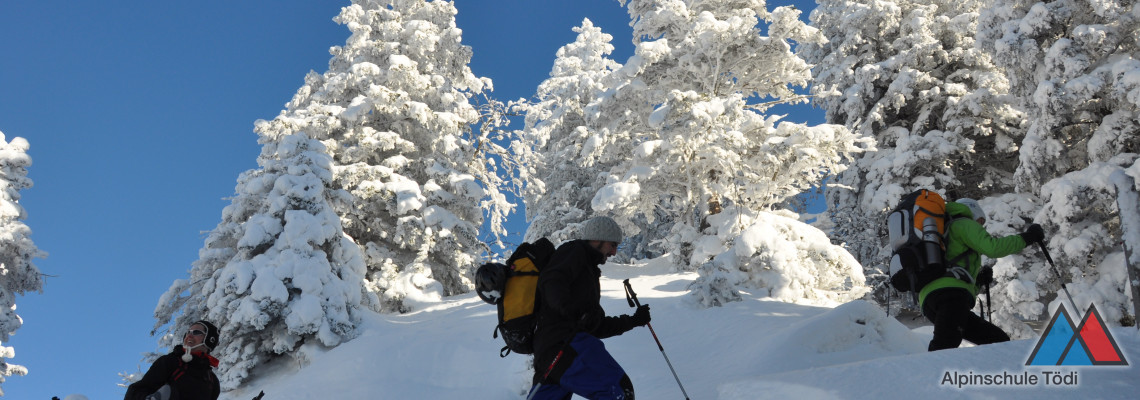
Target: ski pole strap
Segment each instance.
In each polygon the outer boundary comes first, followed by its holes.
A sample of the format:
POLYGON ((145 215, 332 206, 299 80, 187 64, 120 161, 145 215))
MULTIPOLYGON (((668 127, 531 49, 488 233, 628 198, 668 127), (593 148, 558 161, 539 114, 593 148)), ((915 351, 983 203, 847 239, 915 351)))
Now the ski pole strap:
POLYGON ((623 284, 625 289, 627 301, 630 307, 640 307, 640 304, 637 298, 636 294, 633 290, 631 285, 628 279, 624 279, 623 284))

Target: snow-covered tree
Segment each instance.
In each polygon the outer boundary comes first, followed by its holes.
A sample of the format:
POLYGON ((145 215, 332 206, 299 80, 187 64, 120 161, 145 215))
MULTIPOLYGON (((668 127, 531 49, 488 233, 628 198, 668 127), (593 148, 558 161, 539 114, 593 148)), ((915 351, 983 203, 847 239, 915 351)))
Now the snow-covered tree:
POLYGON ((475 77, 468 66, 473 51, 461 43, 461 30, 455 26, 456 10, 451 2, 415 0, 356 0, 335 19, 353 32, 343 47, 334 47, 327 73, 310 73, 284 112, 269 123, 287 130, 303 131, 326 145, 334 161, 332 187, 345 190, 352 196, 334 203, 347 233, 363 248, 371 290, 381 295, 381 311, 409 311, 419 303, 470 290, 472 267, 488 248, 478 236, 486 211, 491 217, 493 235, 505 235, 502 223, 511 206, 499 189, 503 186, 492 157, 505 152, 482 131, 473 131, 471 125, 480 122, 481 114, 472 103, 472 97, 491 89, 490 79, 475 77))
POLYGON ((1081 311, 1093 302, 1106 320, 1123 322, 1133 319, 1123 261, 1122 235, 1116 201, 1116 190, 1107 178, 1121 168, 1134 177, 1140 176, 1140 62, 1140 10, 1134 1, 1059 1, 1002 1, 983 11, 979 16, 978 43, 1010 77, 1011 90, 1025 111, 1028 123, 1026 135, 1019 148, 1020 163, 1015 175, 1018 191, 1039 198, 1033 219, 1046 227, 1048 248, 1062 277, 1037 256, 1030 262, 996 269, 1002 293, 1013 293, 994 314, 1008 331, 1019 329, 1021 320, 1043 317, 1043 303, 1066 301, 1065 296, 1058 296, 1061 282, 1069 282, 1068 287, 1081 311))
POLYGON ((494 235, 503 235, 502 222, 511 206, 499 190, 503 183, 491 158, 506 152, 489 138, 486 129, 474 133, 471 126, 485 117, 471 103, 471 97, 490 89, 490 80, 475 77, 467 67, 472 50, 461 44, 452 3, 441 1, 407 0, 384 1, 356 0, 334 19, 353 32, 344 46, 333 48, 327 73, 312 73, 278 117, 255 126, 263 146, 258 168, 240 176, 235 199, 223 212, 223 220, 209 236, 187 280, 175 281, 156 307, 156 331, 165 326, 173 332, 162 339, 163 344, 178 344, 177 331, 200 317, 216 323, 222 331, 222 346, 218 351, 223 389, 235 387, 248 377, 251 369, 282 353, 295 353, 304 342, 333 346, 354 336, 360 307, 381 311, 408 311, 421 302, 468 291, 473 262, 487 250, 477 236, 485 211, 491 216, 494 235))
POLYGON ((190 280, 177 280, 162 297, 156 310, 156 331, 166 324, 168 331, 160 343, 171 347, 181 342, 181 334, 194 321, 204 318, 220 328, 220 346, 212 353, 220 359, 218 372, 223 391, 235 388, 248 378, 251 369, 277 356, 294 352, 304 343, 333 346, 355 337, 360 312, 376 305, 376 296, 364 290, 365 266, 360 248, 346 235, 331 203, 345 201, 350 196, 342 190, 329 189, 333 178, 331 160, 324 145, 304 133, 278 129, 282 125, 259 121, 257 128, 263 148, 258 162, 261 167, 239 176, 236 196, 223 212, 222 222, 210 233, 190 273, 190 280))
POLYGON ((906 194, 922 187, 939 191, 950 200, 962 197, 980 198, 1014 191, 1008 183, 1016 167, 1017 140, 1020 136, 1023 116, 1016 108, 1006 79, 986 54, 974 47, 978 11, 988 2, 977 0, 956 1, 922 0, 821 0, 811 15, 811 24, 822 31, 828 42, 803 44, 796 52, 817 66, 812 91, 816 103, 826 111, 827 120, 876 139, 877 152, 868 152, 836 179, 827 192, 833 239, 844 244, 860 261, 874 283, 881 285, 889 253, 883 221, 887 213, 906 194))
POLYGON ((602 85, 607 76, 621 66, 607 57, 613 50, 612 37, 586 19, 573 30, 579 34, 575 41, 559 49, 549 78, 540 84, 533 101, 519 103, 517 109, 525 114, 524 126, 511 148, 520 165, 518 180, 526 207, 527 219, 531 222, 523 240, 532 241, 545 236, 557 243, 569 240, 581 223, 591 217, 591 199, 604 183, 605 174, 615 161, 603 162, 583 155, 593 151, 591 127, 587 123, 587 107, 607 89, 602 85))
MULTIPOLYGON (((0 344, 8 342, 11 335, 22 326, 22 319, 16 314, 15 296, 30 292, 41 292, 43 283, 40 271, 32 262, 33 258, 41 258, 47 255, 36 247, 30 237, 31 229, 23 222, 28 217, 26 212, 19 202, 21 196, 19 192, 32 186, 32 180, 27 177, 27 169, 33 161, 26 153, 30 145, 24 138, 16 137, 9 142, 0 131, 0 196, 0 344)), ((8 363, 7 359, 14 357, 13 347, 0 346, 0 383, 4 382, 6 377, 14 375, 26 375, 28 371, 25 367, 8 363)))
MULTIPOLYGON (((576 229, 577 222, 597 214, 611 215, 622 224, 627 238, 618 256, 655 257, 680 249, 671 256, 674 263, 692 269, 712 262, 722 269, 756 272, 694 285, 702 304, 718 303, 706 300, 715 293, 732 293, 739 285, 769 289, 783 298, 813 297, 820 290, 857 290, 863 281, 854 264, 836 261, 843 250, 826 243, 827 253, 810 249, 796 255, 817 254, 844 279, 800 279, 802 275, 781 269, 777 274, 787 279, 757 277, 770 268, 771 247, 761 246, 739 257, 715 257, 721 252, 734 252, 733 243, 748 225, 742 220, 776 221, 765 216, 829 174, 843 170, 845 157, 862 150, 864 142, 839 125, 811 126, 780 121, 781 117, 762 115, 773 103, 803 100, 791 87, 807 85, 810 66, 790 52, 792 43, 823 40, 819 33, 798 20, 799 12, 788 6, 768 12, 763 1, 664 1, 625 1, 633 21, 635 52, 623 66, 607 59, 610 39, 587 22, 577 29, 579 39, 561 49, 550 79, 544 82, 535 101, 522 107, 528 114, 520 145, 526 175, 528 217, 540 224, 528 233, 528 240, 544 235, 562 238, 576 229), (713 227, 707 217, 722 206, 730 212, 718 217, 724 227, 713 227), (767 25, 770 36, 761 36, 761 24, 767 25)), ((784 229, 794 241, 794 229, 784 229)))
POLYGON ((774 102, 801 100, 792 87, 807 85, 810 66, 791 52, 791 43, 819 42, 823 36, 798 19, 799 12, 791 7, 778 7, 769 12, 764 1, 660 1, 627 1, 635 38, 635 54, 605 82, 609 89, 588 111, 592 148, 582 156, 619 162, 607 172, 606 185, 594 197, 591 205, 594 212, 612 214, 629 229, 630 242, 626 249, 633 254, 660 255, 670 248, 681 248, 674 261, 694 268, 707 260, 688 258, 707 215, 719 204, 732 209, 759 211, 777 207, 821 180, 826 174, 842 171, 844 157, 860 150, 856 136, 835 125, 811 126, 780 121, 781 117, 762 114, 774 102), (763 36, 761 30, 766 24, 769 36, 763 36))

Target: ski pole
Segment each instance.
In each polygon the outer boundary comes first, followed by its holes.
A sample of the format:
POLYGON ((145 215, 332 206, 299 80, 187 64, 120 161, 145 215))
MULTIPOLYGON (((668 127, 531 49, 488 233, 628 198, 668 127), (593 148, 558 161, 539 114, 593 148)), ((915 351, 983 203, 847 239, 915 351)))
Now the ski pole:
MULTIPOLYGON (((893 293, 891 288, 887 288, 886 291, 884 298, 885 297, 886 301, 887 315, 890 316, 890 300, 891 296, 893 293)), ((883 281, 886 282, 888 281, 883 281)))
POLYGON ((1064 292, 1070 301, 1074 308, 1079 314, 1079 308, 1077 308, 1076 304, 1068 290, 1063 278, 1060 273, 1052 259, 1044 243, 1039 241, 1038 244, 1044 256, 1047 261, 1051 266, 1058 278, 1060 282, 1062 288, 1064 292))
MULTIPOLYGON (((651 324, 647 322, 646 326, 648 327, 664 358, 667 364, 679 386, 686 400, 690 400, 682 384, 666 353, 651 324)), ((628 278, 623 280, 628 304, 632 307, 640 307, 641 305, 637 298, 636 294, 633 290, 628 278)))
POLYGON ((992 323, 992 306, 990 290, 990 285, 991 284, 987 283, 985 288, 986 294, 986 304, 987 320, 992 323))
POLYGON ((981 309, 980 315, 984 320, 986 317, 986 310, 987 306, 988 305, 979 303, 978 305, 981 309))

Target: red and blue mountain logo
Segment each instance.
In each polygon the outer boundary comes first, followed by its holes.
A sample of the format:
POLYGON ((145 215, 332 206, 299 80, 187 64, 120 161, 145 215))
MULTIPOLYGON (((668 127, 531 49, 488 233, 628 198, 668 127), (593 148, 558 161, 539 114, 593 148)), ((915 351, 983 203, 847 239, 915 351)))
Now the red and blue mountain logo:
POLYGON ((1068 366, 1128 365, 1119 347, 1099 315, 1095 305, 1091 305, 1079 325, 1076 326, 1062 303, 1042 334, 1026 365, 1045 366, 1063 365, 1068 366))

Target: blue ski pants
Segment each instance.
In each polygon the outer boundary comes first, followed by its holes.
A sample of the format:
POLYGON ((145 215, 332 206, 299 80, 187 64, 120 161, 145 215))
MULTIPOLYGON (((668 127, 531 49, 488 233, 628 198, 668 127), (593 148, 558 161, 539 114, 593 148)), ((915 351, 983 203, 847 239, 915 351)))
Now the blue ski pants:
POLYGON ((537 383, 531 390, 531 399, 540 400, 568 400, 575 394, 593 400, 634 400, 633 390, 631 381, 619 364, 611 356, 600 339, 585 333, 578 333, 568 345, 572 350, 563 350, 574 355, 572 359, 558 361, 571 363, 556 383, 537 383))

